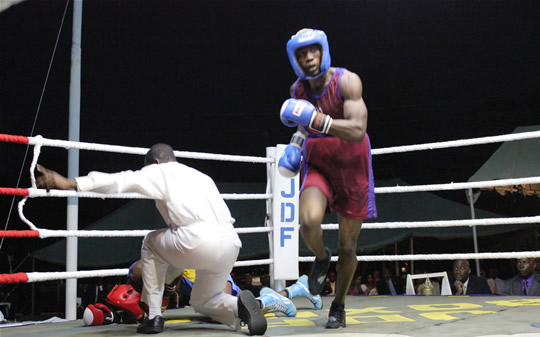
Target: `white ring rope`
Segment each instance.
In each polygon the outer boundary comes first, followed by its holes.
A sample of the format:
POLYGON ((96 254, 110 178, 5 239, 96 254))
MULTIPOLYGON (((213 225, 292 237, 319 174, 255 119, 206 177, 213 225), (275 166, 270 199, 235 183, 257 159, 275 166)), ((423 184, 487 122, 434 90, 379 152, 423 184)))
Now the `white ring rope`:
MULTIPOLYGON (((42 144, 46 146, 63 148, 67 149, 72 148, 87 150, 108 152, 144 155, 148 152, 149 148, 120 146, 116 145, 110 145, 94 143, 67 141, 42 138, 42 144)), ((230 155, 216 154, 196 152, 182 151, 173 151, 176 157, 184 158, 210 160, 230 161, 235 162, 264 163, 273 163, 273 159, 265 157, 230 155)), ((35 137, 28 137, 28 144, 34 145, 38 143, 40 135, 35 137)))
MULTIPOLYGON (((104 277, 117 276, 123 276, 128 274, 129 269, 126 268, 122 269, 113 269, 97 270, 85 271, 63 272, 36 272, 26 273, 28 279, 27 283, 47 281, 64 279, 104 277)), ((257 265, 273 264, 273 259, 262 259, 260 260, 255 260, 237 261, 234 265, 234 267, 241 267, 257 265)))
MULTIPOLYGON (((362 223, 362 229, 387 229, 410 228, 429 228, 452 227, 463 227, 500 225, 513 224, 523 224, 540 223, 540 216, 535 216, 531 217, 498 218, 473 219, 459 220, 446 220, 424 221, 398 222, 370 223, 362 223)), ((339 224, 325 224, 321 226, 323 230, 336 230, 339 228, 339 224)))
MULTIPOLYGON (((52 189, 48 191, 44 189, 28 188, 29 193, 28 197, 32 198, 37 197, 69 197, 92 198, 105 199, 109 198, 124 199, 151 199, 143 195, 136 193, 105 194, 93 192, 79 192, 71 190, 58 190, 52 189)), ((272 198, 272 194, 265 193, 261 194, 237 194, 234 193, 230 194, 221 194, 222 198, 226 200, 240 200, 263 199, 268 199, 272 198)))
POLYGON ((38 229, 40 234, 39 238, 60 237, 81 237, 85 238, 96 237, 109 237, 113 238, 120 237, 143 237, 154 230, 60 230, 38 229))
POLYGON ((129 269, 125 268, 123 269, 116 269, 96 270, 84 271, 62 272, 35 272, 27 273, 28 277, 27 283, 36 282, 64 279, 103 277, 118 276, 128 275, 129 269))
POLYGON ((29 198, 25 197, 18 203, 18 213, 21 220, 29 226, 31 230, 39 230, 32 222, 27 219, 24 215, 23 209, 27 199, 29 198))
POLYGON ((36 136, 36 143, 33 150, 34 155, 30 167, 30 174, 31 184, 32 188, 37 188, 36 183, 35 175, 34 174, 37 163, 43 142, 43 137, 41 136, 36 136))
MULTIPOLYGON (((455 227, 490 226, 495 225, 540 223, 540 216, 534 216, 532 217, 496 218, 478 219, 452 220, 419 221, 403 222, 367 223, 362 224, 362 229, 366 230, 373 229, 397 229, 455 227)), ((68 230, 58 230, 40 229, 33 227, 40 232, 40 238, 59 237, 140 237, 144 236, 154 230, 76 230, 72 231, 68 230)), ((243 227, 245 228, 234 228, 238 234, 268 232, 272 232, 273 227, 243 227)), ((339 229, 339 224, 321 224, 322 230, 335 230, 339 229)))
MULTIPOLYGON (((104 194, 92 192, 80 192, 68 190, 53 190, 47 191, 43 189, 28 188, 29 196, 22 199, 18 205, 18 213, 21 220, 29 226, 33 230, 38 230, 38 228, 29 220, 24 216, 23 208, 28 197, 74 197, 95 198, 104 199, 108 198, 129 199, 151 199, 138 193, 108 194, 104 194)), ((220 194, 226 200, 243 200, 262 199, 264 200, 272 198, 272 194, 220 194)), ((95 235, 82 234, 80 235, 68 233, 70 231, 58 231, 60 237, 93 237, 95 235)), ((54 237, 53 231, 48 231, 47 237, 54 237)), ((108 235, 97 235, 95 237, 104 237, 108 235)), ((125 236, 142 236, 138 235, 129 234, 125 236)), ((123 235, 111 235, 115 237, 119 237, 123 235)), ((90 233, 94 231, 86 231, 90 233)), ((105 233, 109 231, 102 231, 105 233)))
POLYGON ((237 261, 234 265, 234 267, 240 267, 257 265, 261 265, 272 264, 274 263, 273 259, 262 259, 260 260, 255 260, 237 261))
MULTIPOLYGON (((474 259, 503 259, 526 258, 533 258, 540 257, 540 252, 521 251, 523 252, 501 253, 469 253, 447 254, 425 254, 403 255, 384 255, 358 256, 356 260, 366 262, 393 261, 414 261, 437 260, 474 259)), ((75 271, 76 272, 38 272, 26 273, 28 277, 27 283, 54 280, 76 278, 89 278, 96 277, 119 276, 128 275, 128 269, 111 269, 109 270, 75 271)), ((237 261, 234 266, 235 267, 269 264, 273 263, 273 259, 263 259, 261 260, 237 261)), ((299 257, 299 262, 310 262, 314 261, 315 257, 299 257)), ((337 261, 337 257, 333 256, 332 261, 337 261)))
MULTIPOLYGON (((419 192, 434 191, 442 191, 503 186, 509 186, 529 184, 540 184, 540 176, 523 178, 494 180, 474 182, 466 182, 442 184, 417 185, 409 186, 375 187, 374 191, 378 194, 393 193, 419 192)), ((97 198, 104 199, 108 198, 127 199, 150 199, 147 197, 136 193, 106 194, 91 192, 80 192, 68 190, 53 190, 47 191, 43 189, 28 188, 29 193, 29 197, 68 197, 97 198)), ((227 200, 267 199, 272 198, 272 194, 264 193, 266 194, 221 194, 222 197, 227 200)))
MULTIPOLYGON (((357 256, 357 260, 365 262, 386 261, 423 261, 438 260, 475 259, 503 259, 526 258, 533 258, 540 257, 540 251, 521 251, 523 252, 493 253, 467 253, 445 254, 426 254, 392 255, 381 255, 361 256, 357 256)), ((313 262, 316 257, 299 257, 299 262, 313 262)), ((338 261, 338 256, 334 256, 330 259, 334 262, 338 261)))
MULTIPOLYGON (((40 238, 59 237, 81 237, 85 238, 96 237, 142 237, 155 230, 55 230, 32 228, 40 232, 40 238)), ((239 234, 254 233, 269 232, 273 231, 273 227, 245 227, 241 228, 235 228, 235 231, 239 234)))
MULTIPOLYGON (((438 149, 476 145, 537 138, 540 138, 540 131, 533 131, 514 134, 501 135, 449 141, 390 147, 371 150, 372 155, 386 154, 438 149)), ((57 140, 42 138, 43 145, 54 147, 59 147, 67 149, 74 148, 98 151, 145 155, 148 150, 148 148, 122 146, 93 143, 57 140)), ((175 155, 178 157, 196 159, 219 160, 260 163, 273 163, 273 160, 266 157, 240 156, 238 155, 225 155, 183 151, 175 151, 175 155)), ((39 141, 37 137, 28 137, 28 144, 35 145, 39 141)))
POLYGON ((416 151, 440 149, 456 147, 494 143, 500 142, 522 140, 527 139, 540 138, 540 131, 534 131, 530 132, 525 132, 521 133, 475 138, 441 142, 428 143, 424 144, 399 146, 371 150, 372 155, 399 153, 416 151))
POLYGON ((540 176, 535 177, 495 180, 475 182, 467 182, 443 184, 420 185, 412 186, 379 187, 375 187, 375 193, 395 193, 427 191, 455 190, 475 188, 516 185, 529 184, 536 184, 540 183, 540 176))

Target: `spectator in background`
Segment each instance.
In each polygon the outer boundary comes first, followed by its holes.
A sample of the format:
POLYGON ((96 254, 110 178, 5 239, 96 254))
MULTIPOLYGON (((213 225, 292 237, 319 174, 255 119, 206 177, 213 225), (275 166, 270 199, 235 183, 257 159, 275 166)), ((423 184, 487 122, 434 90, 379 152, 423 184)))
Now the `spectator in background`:
POLYGON ((453 296, 454 295, 487 294, 491 294, 491 289, 490 289, 486 279, 471 274, 471 270, 469 260, 459 259, 454 261, 453 266, 453 276, 450 280, 450 285, 453 296))
POLYGON ((407 276, 408 274, 405 268, 402 268, 401 273, 400 271, 399 281, 403 286, 403 294, 407 293, 406 292, 407 276))
POLYGON ((391 270, 387 267, 383 267, 383 278, 378 281, 377 284, 378 293, 381 295, 394 295, 403 294, 403 286, 402 279, 397 277, 393 277, 391 270))
POLYGON ((378 292, 374 277, 373 278, 373 274, 368 274, 367 277, 366 289, 364 292, 365 295, 378 295, 378 292))
POLYGON ((493 295, 500 295, 502 292, 504 285, 504 280, 498 277, 499 272, 497 268, 496 268, 491 267, 488 271, 488 275, 487 281, 493 295))
POLYGON ((480 271, 479 276, 480 277, 487 279, 487 274, 484 268, 482 267, 480 267, 480 271))
POLYGON ((353 283, 350 289, 349 294, 350 295, 364 295, 364 291, 368 288, 367 287, 362 281, 362 275, 358 273, 353 280, 353 283))
POLYGON ((337 276, 335 272, 336 271, 329 271, 326 278, 325 279, 321 293, 322 296, 335 296, 335 289, 337 276))
POLYGON ((374 281, 376 284, 381 280, 381 276, 380 271, 376 270, 372 272, 374 280, 374 281))
POLYGON ((540 274, 536 273, 535 269, 536 267, 536 263, 534 258, 518 258, 516 263, 518 274, 511 278, 505 281, 501 295, 540 295, 540 274))
POLYGON ((337 276, 336 272, 332 271, 331 270, 328 274, 328 279, 331 290, 331 292, 327 295, 335 295, 336 293, 336 286, 337 276))

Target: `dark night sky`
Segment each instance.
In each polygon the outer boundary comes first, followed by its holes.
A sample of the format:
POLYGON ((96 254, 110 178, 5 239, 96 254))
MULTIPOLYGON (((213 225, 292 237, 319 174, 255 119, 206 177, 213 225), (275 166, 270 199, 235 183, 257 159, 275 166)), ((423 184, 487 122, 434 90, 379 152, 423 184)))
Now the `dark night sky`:
MULTIPOLYGON (((369 133, 373 148, 488 136, 511 133, 516 126, 540 124, 540 2, 535 0, 411 1, 269 1, 85 0, 83 12, 82 56, 81 141, 147 147, 158 141, 170 143, 177 150, 264 156, 266 147, 288 142, 292 131, 279 122, 279 109, 294 78, 285 50, 286 40, 301 27, 324 29, 328 35, 333 65, 345 67, 361 76, 369 114, 369 133)), ((29 0, 0 13, 0 133, 30 135, 65 4, 64 0, 29 0)), ((494 144, 467 148, 374 157, 375 179, 401 178, 412 184, 439 183, 466 181, 500 145, 494 144)), ((72 9, 70 4, 33 134, 55 139, 67 139, 72 9)), ((187 161, 220 181, 265 181, 264 165, 187 161)), ((82 151, 80 174, 93 170, 112 171, 139 167, 142 157, 82 151)), ((0 186, 15 186, 25 151, 25 146, 1 143, 0 186)), ((44 149, 40 162, 65 174, 67 163, 67 150, 44 149)), ((6 220, 11 199, 4 196, 1 202, 1 224, 6 220)), ((24 171, 21 186, 29 186, 28 174, 24 171)), ((15 213, 11 218, 12 223, 20 223, 15 213)))

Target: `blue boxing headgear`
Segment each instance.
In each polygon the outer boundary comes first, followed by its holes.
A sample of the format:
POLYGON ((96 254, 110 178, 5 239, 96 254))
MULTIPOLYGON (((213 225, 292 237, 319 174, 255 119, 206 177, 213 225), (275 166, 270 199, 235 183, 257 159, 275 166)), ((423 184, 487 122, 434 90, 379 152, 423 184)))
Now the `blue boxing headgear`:
POLYGON ((323 31, 311 29, 302 29, 288 41, 286 47, 289 60, 297 76, 304 80, 309 80, 318 78, 325 74, 329 70, 331 61, 327 37, 323 31), (320 67, 320 73, 314 76, 307 76, 298 64, 295 53, 297 49, 313 44, 320 44, 322 51, 322 55, 320 67))

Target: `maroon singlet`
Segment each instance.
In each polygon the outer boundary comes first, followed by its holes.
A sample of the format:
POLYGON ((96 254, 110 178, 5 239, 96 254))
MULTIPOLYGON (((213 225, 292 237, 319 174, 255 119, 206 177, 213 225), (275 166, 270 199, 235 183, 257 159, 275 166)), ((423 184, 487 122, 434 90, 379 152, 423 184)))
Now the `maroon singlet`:
MULTIPOLYGON (((349 219, 360 219, 375 218, 377 214, 374 190, 374 180, 372 171, 370 141, 367 132, 362 142, 351 142, 334 136, 310 137, 306 139, 303 151, 304 158, 302 190, 309 186, 314 186, 320 189, 326 196, 328 200, 329 211, 335 211, 349 219)), ((316 95, 311 92, 307 83, 298 79, 294 86, 293 98, 308 100, 334 119, 344 119, 343 100, 339 91, 339 80, 345 69, 336 67, 336 71, 328 85, 320 95, 316 95)))

